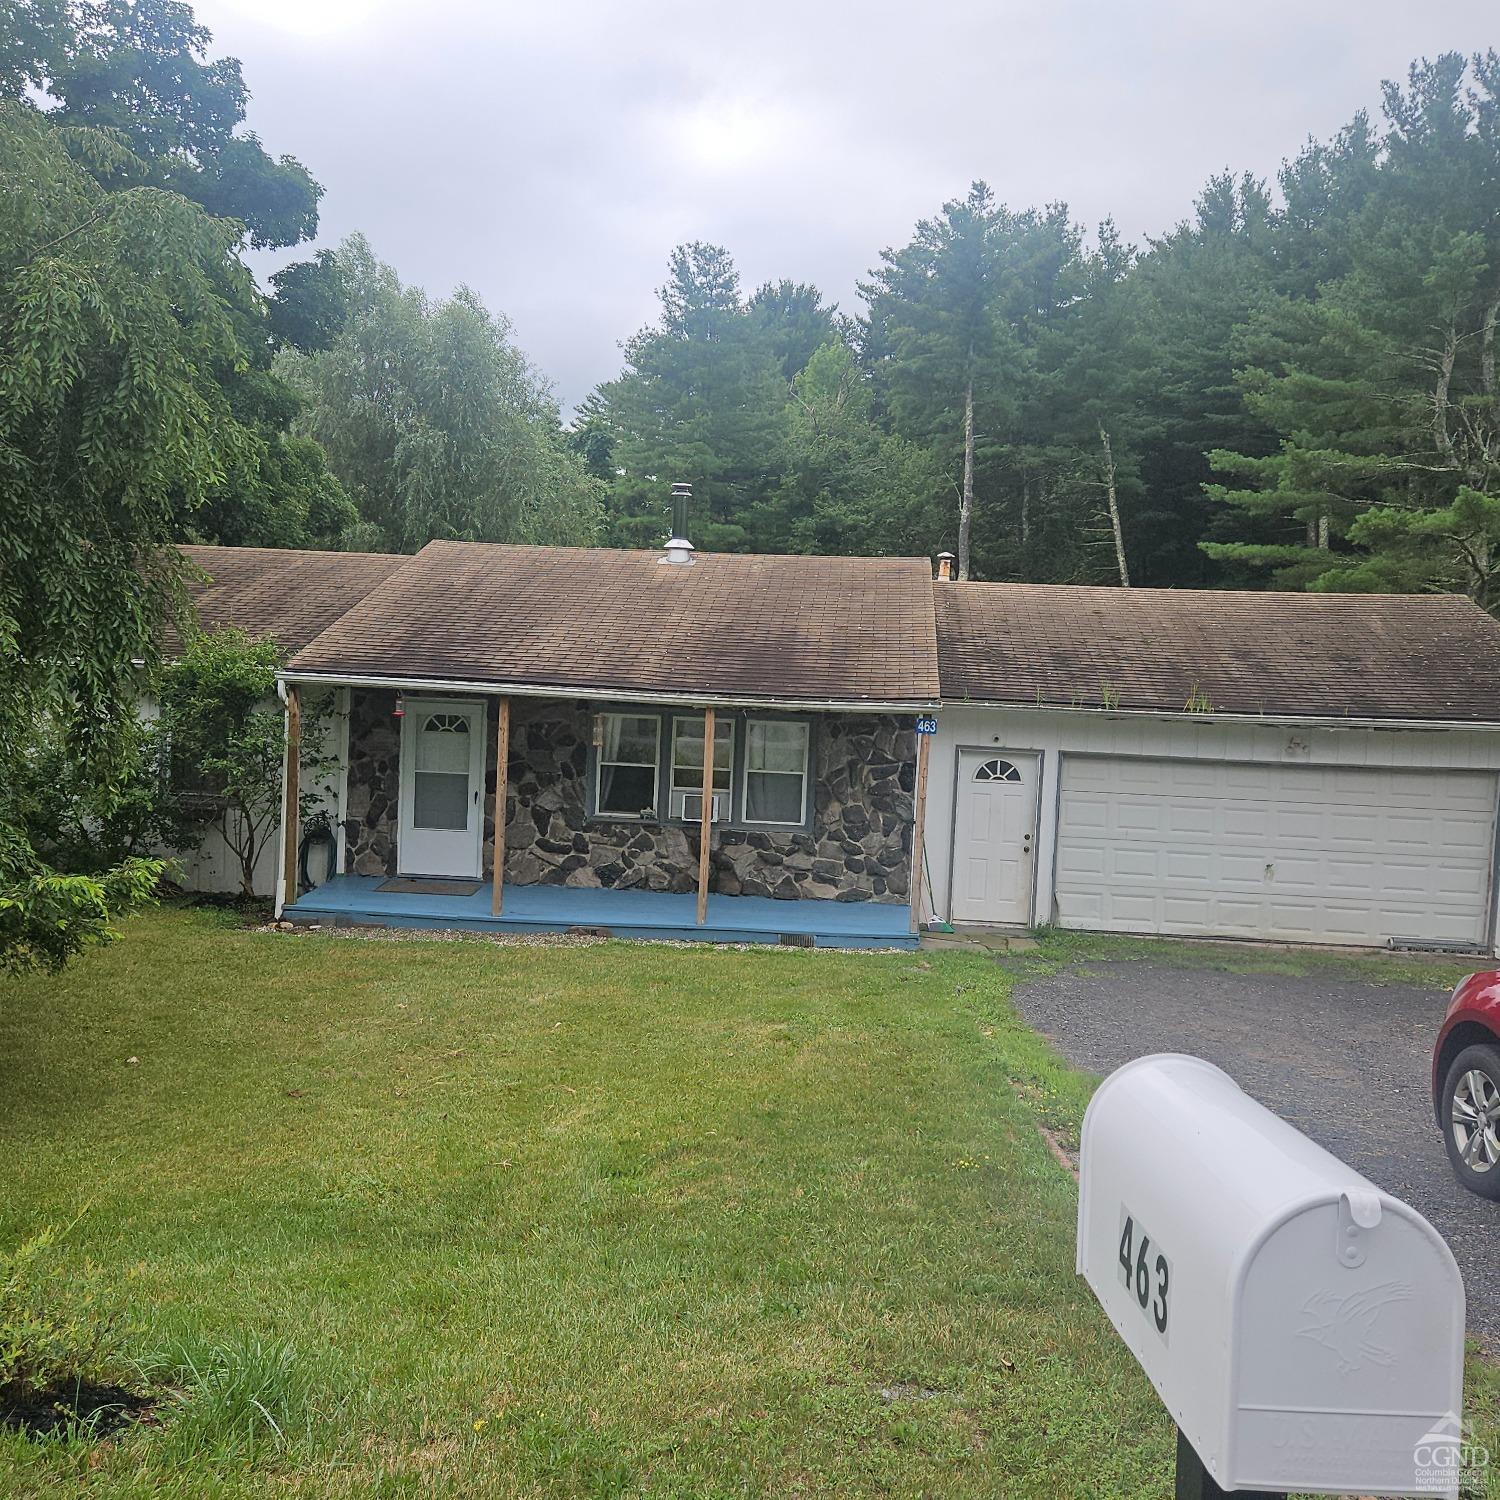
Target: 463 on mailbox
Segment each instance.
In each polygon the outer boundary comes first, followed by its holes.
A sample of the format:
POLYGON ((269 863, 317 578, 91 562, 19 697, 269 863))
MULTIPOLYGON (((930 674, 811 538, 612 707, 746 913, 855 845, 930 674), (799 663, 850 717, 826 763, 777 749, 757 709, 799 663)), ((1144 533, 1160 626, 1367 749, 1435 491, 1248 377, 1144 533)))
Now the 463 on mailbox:
POLYGON ((1165 1252, 1155 1245, 1146 1230, 1122 1204, 1118 1260, 1119 1270, 1125 1288, 1164 1339, 1168 1333, 1171 1281, 1171 1263, 1165 1252))

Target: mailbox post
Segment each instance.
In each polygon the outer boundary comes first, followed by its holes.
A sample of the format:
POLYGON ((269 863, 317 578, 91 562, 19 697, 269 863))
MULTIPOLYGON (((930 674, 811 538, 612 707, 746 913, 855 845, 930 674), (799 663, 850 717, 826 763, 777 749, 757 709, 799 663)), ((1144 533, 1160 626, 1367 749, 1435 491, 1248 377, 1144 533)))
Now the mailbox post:
POLYGON ((1137 1059, 1103 1081, 1086 1112, 1081 1143, 1077 1265, 1179 1428, 1178 1499, 1298 1493, 1456 1496, 1457 1479, 1420 1466, 1423 1435, 1461 1409, 1464 1303, 1461 1278, 1448 1246, 1425 1220, 1243 1093, 1225 1072, 1196 1057, 1165 1055, 1137 1059))
POLYGON ((1179 1427, 1177 1431, 1174 1500, 1220 1500, 1224 1497, 1230 1497, 1234 1500, 1287 1500, 1286 1491, 1243 1490, 1226 1491, 1219 1486, 1208 1472, 1197 1453, 1179 1427))

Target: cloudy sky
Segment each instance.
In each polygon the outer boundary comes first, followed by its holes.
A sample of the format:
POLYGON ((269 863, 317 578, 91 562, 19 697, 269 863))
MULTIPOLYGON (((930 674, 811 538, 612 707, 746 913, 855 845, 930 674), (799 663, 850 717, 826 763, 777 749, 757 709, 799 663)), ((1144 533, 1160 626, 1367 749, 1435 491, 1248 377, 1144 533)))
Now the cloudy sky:
POLYGON ((981 176, 1013 207, 1061 199, 1087 224, 1110 214, 1131 238, 1158 232, 1185 216, 1205 178, 1226 166, 1268 175, 1309 136, 1331 134, 1416 56, 1500 45, 1495 0, 905 0, 673 4, 659 0, 196 0, 219 52, 240 56, 253 97, 249 122, 272 151, 296 154, 325 186, 320 244, 359 228, 404 278, 440 294, 465 281, 513 319, 521 343, 569 405, 619 368, 619 342, 650 318, 671 246, 698 237, 730 248, 748 290, 769 277, 811 280, 852 311, 855 285, 885 246, 905 242, 914 223, 981 176))

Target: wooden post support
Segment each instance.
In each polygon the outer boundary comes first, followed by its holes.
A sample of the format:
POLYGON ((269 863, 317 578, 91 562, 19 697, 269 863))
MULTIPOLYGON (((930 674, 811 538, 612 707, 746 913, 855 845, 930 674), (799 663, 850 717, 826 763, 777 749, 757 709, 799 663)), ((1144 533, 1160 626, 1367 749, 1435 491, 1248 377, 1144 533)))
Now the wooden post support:
POLYGON ((914 821, 911 856, 912 866, 909 884, 910 892, 910 931, 920 932, 922 895, 923 896, 925 808, 929 753, 929 747, 932 736, 928 734, 917 734, 917 764, 914 797, 914 821))
POLYGON ((300 694, 297 685, 288 685, 286 702, 287 725, 286 729, 283 825, 283 908, 294 903, 298 895, 300 784, 300 694))
POLYGON ((1177 1439, 1174 1500, 1286 1500, 1285 1492, 1248 1491, 1244 1490, 1224 1491, 1207 1471, 1197 1453, 1178 1428, 1177 1439))
POLYGON ((716 728, 714 707, 705 709, 702 804, 701 809, 699 864, 696 921, 701 926, 706 919, 711 853, 711 840, 716 728))
POLYGON ((497 729, 492 890, 492 915, 500 916, 503 905, 503 883, 505 856, 506 815, 508 791, 508 762, 510 727, 510 698, 503 695, 498 698, 498 725, 497 729))

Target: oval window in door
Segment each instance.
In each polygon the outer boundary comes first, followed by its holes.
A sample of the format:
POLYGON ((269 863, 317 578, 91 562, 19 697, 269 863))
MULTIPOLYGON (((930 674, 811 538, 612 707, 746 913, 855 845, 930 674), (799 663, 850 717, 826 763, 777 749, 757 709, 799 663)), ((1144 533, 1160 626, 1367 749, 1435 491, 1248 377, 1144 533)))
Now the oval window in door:
POLYGON ((1015 765, 1005 759, 992 758, 981 762, 975 771, 973 779, 977 782, 993 782, 997 781, 1018 782, 1022 780, 1021 774, 1015 765))

